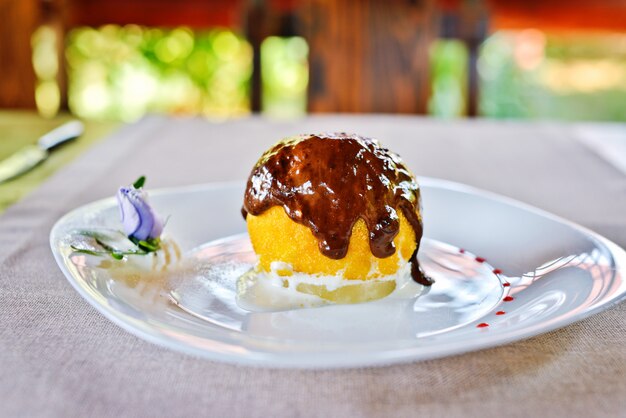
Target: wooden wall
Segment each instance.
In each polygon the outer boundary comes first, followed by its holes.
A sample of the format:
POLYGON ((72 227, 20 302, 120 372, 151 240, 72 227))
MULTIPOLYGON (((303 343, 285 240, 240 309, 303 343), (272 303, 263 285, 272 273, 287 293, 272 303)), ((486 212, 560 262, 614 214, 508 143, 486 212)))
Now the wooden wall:
POLYGON ((491 30, 506 29, 519 29, 534 28, 546 31, 555 32, 588 31, 609 31, 622 32, 626 31, 626 0, 556 0, 542 1, 536 0, 532 1, 526 0, 485 0, 491 14, 491 30))
POLYGON ((397 113, 425 113, 429 93, 428 70, 428 47, 436 35, 437 28, 433 1, 390 0, 386 1, 370 0, 345 0, 339 1, 305 0, 299 9, 303 36, 308 40, 310 48, 309 62, 310 66, 309 109, 313 112, 374 112, 397 113))
MULTIPOLYGON (((306 38, 310 46, 309 110, 313 112, 358 112, 425 113, 429 89, 428 46, 438 34, 441 10, 463 11, 469 5, 484 5, 488 11, 490 30, 532 27, 545 30, 607 30, 622 31, 626 29, 626 4, 624 0, 555 0, 551 2, 519 0, 196 0, 0 0, 0 108, 35 108, 35 76, 32 66, 31 34, 44 21, 57 30, 61 39, 66 31, 77 25, 97 26, 108 23, 133 23, 158 26, 188 25, 197 28, 215 25, 236 27, 254 35, 252 41, 257 48, 265 35, 273 34, 286 20, 277 19, 287 13, 296 18, 288 27, 306 38), (267 9, 261 13, 250 13, 255 7, 267 9), (271 10, 279 12, 272 21, 271 10)), ((256 70, 253 78, 256 82, 252 104, 260 105, 260 75, 256 70)), ((61 61, 60 84, 64 101, 63 61, 61 61)), ((58 56, 63 60, 61 49, 58 56)), ((475 64, 469 66, 475 71, 475 64)))
POLYGON ((32 64, 31 36, 39 23, 39 0, 0 0, 0 108, 35 108, 35 76, 32 64))

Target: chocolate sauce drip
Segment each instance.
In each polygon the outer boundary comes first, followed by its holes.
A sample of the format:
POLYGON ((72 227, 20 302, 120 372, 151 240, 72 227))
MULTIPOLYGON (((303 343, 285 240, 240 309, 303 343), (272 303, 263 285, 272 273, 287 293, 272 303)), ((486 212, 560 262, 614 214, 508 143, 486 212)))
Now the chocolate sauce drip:
POLYGON ((393 240, 398 233, 400 225, 397 210, 401 210, 415 232, 417 248, 411 258, 413 280, 424 285, 432 285, 432 280, 423 274, 417 260, 417 251, 423 232, 420 212, 420 191, 416 180, 397 155, 380 146, 376 140, 352 134, 332 133, 330 134, 304 135, 283 140, 264 153, 253 169, 247 183, 242 212, 245 218, 248 213, 259 215, 273 206, 282 206, 292 220, 310 228, 318 243, 320 251, 329 258, 340 259, 346 256, 353 226, 358 219, 364 219, 369 232, 370 246, 373 255, 380 258, 391 256, 395 251, 393 240))

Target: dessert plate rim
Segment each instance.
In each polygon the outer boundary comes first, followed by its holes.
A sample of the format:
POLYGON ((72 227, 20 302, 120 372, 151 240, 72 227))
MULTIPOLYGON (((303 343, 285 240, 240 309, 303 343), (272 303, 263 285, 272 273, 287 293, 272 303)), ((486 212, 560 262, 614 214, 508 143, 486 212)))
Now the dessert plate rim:
MULTIPOLYGON (((126 331, 152 343, 184 353, 226 363, 264 367, 314 369, 347 368, 370 366, 380 366, 439 358, 497 346, 534 337, 574 323, 616 305, 626 299, 626 286, 623 282, 617 291, 599 300, 590 307, 570 315, 512 330, 486 333, 479 338, 464 340, 462 344, 436 344, 428 346, 413 346, 381 351, 364 351, 350 356, 337 352, 324 352, 319 355, 309 354, 309 358, 303 360, 302 353, 290 355, 241 346, 239 340, 246 333, 223 332, 223 338, 210 341, 204 345, 183 344, 179 339, 168 337, 162 333, 100 301, 97 294, 74 276, 68 267, 68 260, 58 248, 67 223, 80 214, 92 212, 98 208, 115 205, 115 198, 109 197, 75 208, 60 218, 50 230, 50 245, 55 260, 71 285, 87 302, 108 319, 126 331)), ((457 182, 429 177, 417 177, 421 187, 440 188, 478 196, 521 209, 566 226, 599 242, 608 249, 616 264, 615 270, 626 277, 626 251, 608 239, 585 227, 541 209, 509 197, 457 182)), ((242 187, 242 181, 226 181, 157 189, 149 191, 153 197, 242 187)))

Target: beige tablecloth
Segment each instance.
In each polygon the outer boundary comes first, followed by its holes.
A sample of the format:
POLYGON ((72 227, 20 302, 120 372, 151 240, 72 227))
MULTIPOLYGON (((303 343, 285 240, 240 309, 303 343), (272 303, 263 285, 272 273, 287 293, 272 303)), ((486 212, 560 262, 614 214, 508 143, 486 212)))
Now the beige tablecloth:
POLYGON ((170 119, 151 117, 122 129, 61 171, 24 200, 0 216, 0 416, 220 416, 276 417, 281 416, 626 416, 626 303, 568 327, 514 344, 444 359, 388 367, 321 371, 276 370, 234 366, 198 359, 152 345, 123 331, 94 310, 71 288, 52 258, 47 237, 54 222, 71 208, 112 194, 120 184, 126 184, 140 174, 147 174, 150 188, 225 180, 244 180, 260 152, 281 137, 296 133, 335 130, 354 131, 379 138, 402 156, 417 174, 463 182, 525 201, 582 224, 626 247, 626 176, 577 141, 575 125, 476 121, 445 122, 413 117, 374 116, 316 117, 286 123, 255 118, 216 124, 198 119, 170 119))

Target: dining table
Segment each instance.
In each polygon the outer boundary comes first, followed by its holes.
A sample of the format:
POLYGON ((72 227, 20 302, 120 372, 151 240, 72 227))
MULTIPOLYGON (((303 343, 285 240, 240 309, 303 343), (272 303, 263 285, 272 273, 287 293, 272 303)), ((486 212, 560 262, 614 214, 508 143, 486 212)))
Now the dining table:
MULTIPOLYGON (((385 366, 330 369, 292 369, 228 364, 187 355, 141 340, 106 319, 74 290, 56 264, 50 249, 49 234, 56 221, 74 208, 115 194, 118 188, 144 174, 148 190, 217 182, 245 182, 260 154, 278 140, 295 134, 338 131, 353 132, 378 139, 387 147, 398 153, 416 175, 460 182, 530 204, 584 226, 626 248, 626 125, 618 123, 461 119, 449 120, 410 115, 358 114, 317 114, 295 119, 274 119, 257 115, 228 120, 213 120, 201 117, 149 115, 133 123, 87 127, 88 139, 52 170, 26 175, 39 179, 7 197, 12 183, 0 185, 0 194, 6 202, 0 215, 0 417, 134 416, 297 417, 536 416, 626 416, 626 303, 619 304, 571 325, 513 343, 449 357, 385 366)), ((10 126, 17 136, 34 128, 24 120, 10 126)))

